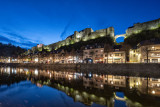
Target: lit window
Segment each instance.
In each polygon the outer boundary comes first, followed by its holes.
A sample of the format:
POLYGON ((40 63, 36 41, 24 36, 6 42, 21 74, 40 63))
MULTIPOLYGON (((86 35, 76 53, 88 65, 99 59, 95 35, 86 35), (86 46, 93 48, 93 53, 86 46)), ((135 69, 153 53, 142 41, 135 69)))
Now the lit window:
POLYGON ((115 56, 119 56, 119 53, 115 53, 115 56))

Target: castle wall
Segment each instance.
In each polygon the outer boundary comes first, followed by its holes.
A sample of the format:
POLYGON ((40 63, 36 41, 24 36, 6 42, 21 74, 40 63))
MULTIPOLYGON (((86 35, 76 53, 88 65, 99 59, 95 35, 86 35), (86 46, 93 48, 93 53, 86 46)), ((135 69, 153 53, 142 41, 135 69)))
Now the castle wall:
POLYGON ((83 41, 87 41, 91 39, 95 39, 99 37, 109 36, 114 37, 114 28, 112 27, 110 27, 106 29, 97 30, 94 32, 91 28, 87 28, 79 32, 75 31, 74 34, 75 35, 72 35, 66 38, 65 40, 61 41, 58 42, 51 45, 49 45, 53 48, 51 49, 57 49, 61 47, 62 46, 73 44, 76 42, 78 42, 82 40, 83 41))
POLYGON ((101 29, 99 30, 94 31, 97 32, 102 32, 106 33, 107 31, 107 29, 101 29))
POLYGON ((129 36, 133 34, 139 33, 140 32, 144 30, 150 30, 155 29, 159 27, 160 27, 160 19, 156 19, 158 20, 155 20, 147 22, 134 24, 134 26, 127 29, 126 31, 126 35, 129 36))

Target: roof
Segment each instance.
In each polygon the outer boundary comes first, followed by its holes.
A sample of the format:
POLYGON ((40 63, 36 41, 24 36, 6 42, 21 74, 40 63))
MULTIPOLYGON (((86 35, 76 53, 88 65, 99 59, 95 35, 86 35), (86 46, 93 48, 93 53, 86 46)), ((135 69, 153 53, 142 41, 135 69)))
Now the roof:
POLYGON ((85 46, 85 49, 93 49, 100 48, 104 48, 104 45, 100 45, 96 44, 94 45, 89 45, 85 46))
POLYGON ((160 39, 157 39, 153 38, 155 39, 146 40, 139 43, 138 46, 148 45, 159 44, 160 44, 160 39))
POLYGON ((115 45, 114 44, 113 49, 121 49, 122 47, 122 45, 115 45))

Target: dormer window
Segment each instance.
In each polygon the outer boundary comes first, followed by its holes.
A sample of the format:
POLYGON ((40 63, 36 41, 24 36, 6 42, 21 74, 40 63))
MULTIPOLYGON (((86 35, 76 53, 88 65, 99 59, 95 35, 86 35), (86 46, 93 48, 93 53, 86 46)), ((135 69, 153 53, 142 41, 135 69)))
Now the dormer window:
POLYGON ((115 51, 119 51, 119 49, 115 49, 115 51))

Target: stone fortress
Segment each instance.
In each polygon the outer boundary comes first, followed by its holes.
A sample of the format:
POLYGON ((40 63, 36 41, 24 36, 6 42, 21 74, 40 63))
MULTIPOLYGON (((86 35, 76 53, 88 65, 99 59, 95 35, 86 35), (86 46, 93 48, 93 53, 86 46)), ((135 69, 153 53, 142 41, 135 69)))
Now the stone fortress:
POLYGON ((152 30, 156 29, 160 27, 160 18, 155 20, 154 20, 142 23, 138 23, 134 24, 131 28, 130 26, 126 31, 126 34, 117 35, 113 38, 115 38, 115 40, 120 37, 124 37, 125 38, 132 35, 132 34, 136 34, 141 32, 145 30, 152 30))
POLYGON ((98 30, 94 31, 93 30, 92 28, 87 28, 79 32, 77 31, 75 31, 73 35, 68 36, 66 39, 50 45, 47 45, 53 49, 55 49, 55 50, 61 47, 61 46, 65 46, 68 45, 73 44, 80 41, 87 41, 91 39, 95 39, 100 37, 109 36, 113 37, 114 39, 114 28, 112 27, 108 27, 110 28, 98 30))
POLYGON ((129 36, 133 34, 135 34, 139 33, 144 30, 153 30, 158 28, 159 26, 160 28, 160 19, 158 19, 156 20, 150 21, 142 23, 137 23, 133 25, 135 26, 129 27, 126 31, 126 35, 129 36))
MULTIPOLYGON (((132 34, 136 34, 139 33, 144 30, 152 30, 156 29, 160 27, 160 17, 159 19, 146 22, 142 23, 137 23, 133 25, 135 26, 130 27, 126 30, 126 34, 116 35, 114 33, 114 29, 115 28, 111 27, 104 29, 102 29, 94 31, 93 30, 92 28, 87 28, 83 30, 78 32, 79 31, 75 31, 74 34, 69 36, 64 40, 48 45, 44 46, 45 49, 52 50, 52 49, 56 50, 62 46, 66 46, 72 44, 73 44, 80 41, 87 41, 93 39, 95 39, 101 37, 109 36, 113 38, 116 43, 116 39, 120 37, 124 37, 125 38, 132 35, 132 34)), ((38 45, 37 48, 39 48, 38 45)))

